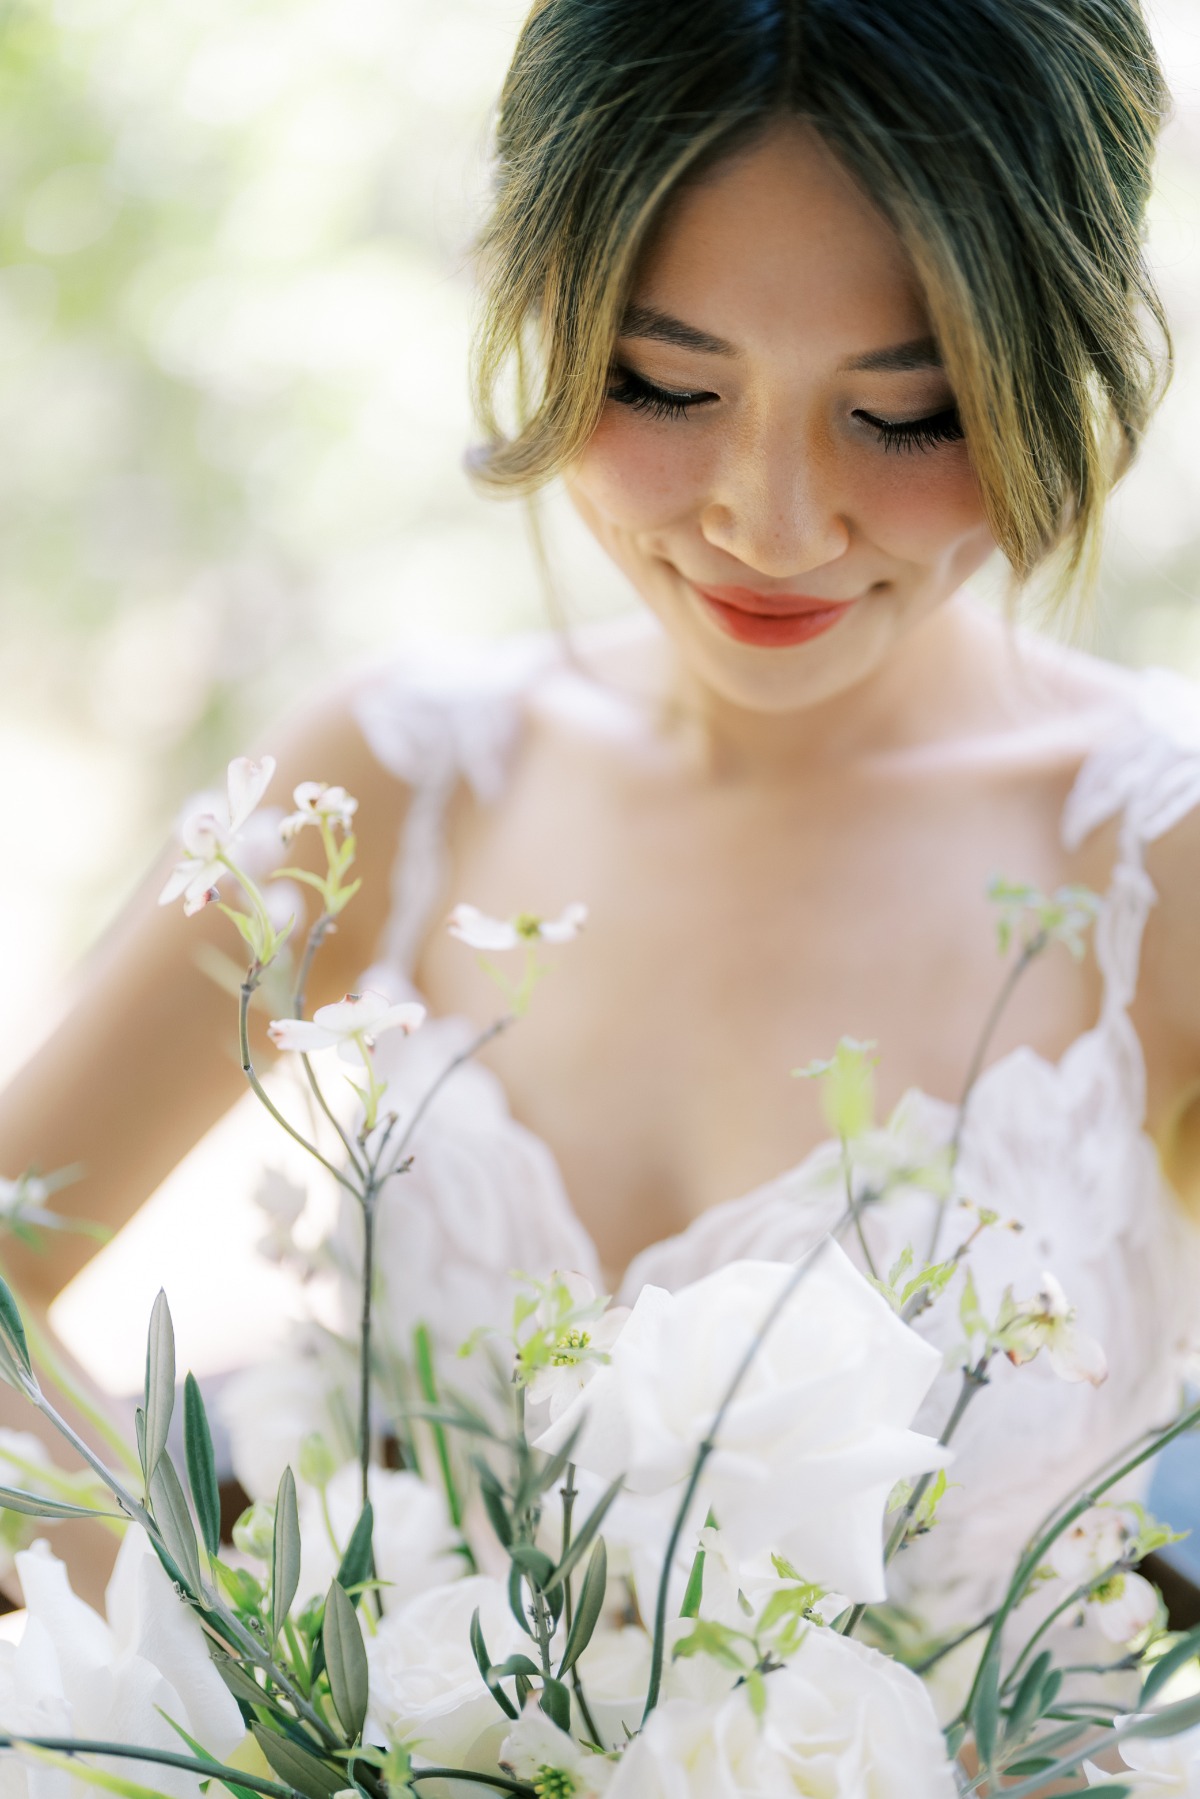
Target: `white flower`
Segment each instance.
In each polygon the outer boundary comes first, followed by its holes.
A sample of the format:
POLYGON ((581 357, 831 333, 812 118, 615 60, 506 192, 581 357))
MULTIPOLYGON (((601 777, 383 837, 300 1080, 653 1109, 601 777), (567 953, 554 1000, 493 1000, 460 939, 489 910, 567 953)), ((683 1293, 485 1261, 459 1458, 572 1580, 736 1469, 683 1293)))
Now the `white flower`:
POLYGON ((543 920, 533 915, 523 913, 508 921, 494 919, 468 903, 455 906, 448 922, 449 933, 473 948, 493 952, 507 950, 536 941, 564 943, 577 937, 587 917, 587 906, 577 902, 566 907, 557 920, 543 920))
POLYGON ((340 1445, 339 1462, 352 1446, 348 1438, 343 1442, 340 1422, 350 1401, 354 1371, 352 1355, 325 1332, 299 1330, 285 1353, 237 1371, 222 1385, 216 1403, 217 1412, 229 1433, 233 1474, 252 1499, 273 1504, 285 1465, 297 1470, 304 1443, 315 1432, 340 1445))
POLYGON ((1197 1799, 1200 1794, 1200 1726, 1167 1738, 1134 1737, 1120 1744, 1120 1752, 1126 1766, 1117 1777, 1089 1762, 1084 1767, 1090 1787, 1111 1782, 1116 1778, 1129 1788, 1132 1799, 1197 1799), (1126 1768, 1135 1775, 1131 1781, 1126 1774, 1126 1768))
POLYGON ((341 786, 312 781, 302 783, 294 789, 293 799, 296 810, 282 821, 279 832, 286 843, 308 824, 319 824, 323 821, 349 832, 359 802, 341 786))
POLYGON ((1076 1382, 1085 1380, 1098 1387, 1107 1377, 1107 1364, 1104 1352, 1098 1341, 1077 1327, 1075 1310, 1070 1305, 1060 1284, 1052 1274, 1044 1271, 1041 1277, 1042 1285, 1035 1299, 1020 1306, 1016 1317, 1004 1326, 1003 1345, 1010 1361, 1017 1365, 1027 1362, 1045 1348, 1051 1367, 1064 1380, 1076 1382))
MULTIPOLYGON (((218 1760, 225 1760, 245 1735, 240 1713, 211 1660, 199 1621, 176 1593, 139 1529, 133 1526, 126 1535, 107 1594, 108 1623, 71 1591, 64 1567, 42 1542, 16 1559, 29 1618, 19 1645, 0 1643, 0 1714, 6 1730, 123 1741, 176 1752, 181 1740, 166 1718, 174 1720, 218 1760)), ((75 1789, 71 1776, 4 1756, 0 1784, 6 1799, 63 1799, 75 1789)), ((195 1775, 162 1765, 98 1757, 98 1766, 179 1799, 197 1799, 201 1784, 195 1775)))
MULTIPOLYGON (((940 1368, 939 1353, 901 1322, 833 1241, 827 1239, 804 1259, 804 1277, 757 1352, 724 1420, 696 1500, 700 1517, 710 1505, 738 1556, 774 1548, 812 1580, 865 1601, 883 1599, 882 1520, 888 1495, 897 1478, 947 1464, 949 1452, 907 1428, 940 1368)), ((555 1451, 582 1421, 575 1462, 608 1480, 623 1474, 633 1494, 657 1494, 684 1482, 732 1379, 795 1268, 786 1264, 740 1260, 672 1294, 654 1286, 644 1287, 605 1365, 536 1443, 555 1451)))
POLYGON ((256 1245, 257 1250, 266 1259, 277 1262, 285 1260, 294 1250, 294 1229, 307 1204, 307 1192, 278 1169, 265 1169, 253 1196, 254 1204, 266 1215, 267 1229, 256 1245))
POLYGON ((537 1793, 553 1793, 556 1799, 597 1799, 606 1789, 614 1771, 612 1763, 605 1757, 582 1747, 570 1736, 555 1726, 541 1710, 536 1699, 531 1698, 501 1746, 500 1765, 517 1779, 530 1782, 537 1793))
POLYGON ((589 1382, 606 1358, 629 1316, 629 1308, 616 1307, 603 1310, 604 1303, 586 1277, 574 1272, 555 1272, 532 1318, 536 1331, 548 1333, 551 1358, 549 1364, 539 1369, 525 1389, 530 1405, 547 1407, 549 1422, 553 1422, 589 1382))
MULTIPOLYGON (((412 1473, 372 1466, 369 1472, 369 1492, 374 1514, 373 1542, 376 1573, 386 1584, 381 1595, 385 1611, 392 1613, 422 1592, 451 1583, 466 1570, 462 1557, 456 1553, 456 1537, 441 1492, 412 1473)), ((327 1592, 361 1509, 361 1472, 356 1461, 337 1470, 324 1489, 324 1499, 312 1488, 302 1488, 299 1515, 302 1550, 299 1601, 327 1592)))
POLYGON ((811 1794, 826 1799, 952 1799, 957 1788, 930 1700, 916 1676, 896 1662, 856 1641, 826 1630, 811 1629, 792 1662, 764 1677, 765 1712, 756 1718, 745 1684, 715 1704, 692 1698, 667 1698, 652 1714, 646 1727, 623 1755, 607 1799, 673 1799, 703 1794, 704 1799, 757 1799, 766 1794, 811 1794))
POLYGON ((1123 1571, 1114 1575, 1095 1590, 1089 1599, 1087 1615, 1096 1622, 1103 1635, 1112 1643, 1123 1647, 1141 1636, 1157 1618, 1160 1603, 1158 1593, 1151 1583, 1137 1573, 1123 1571))
MULTIPOLYGON (((515 1653, 528 1653, 530 1641, 512 1616, 505 1583, 483 1576, 473 1576, 427 1592, 384 1618, 367 1645, 371 1706, 368 1739, 410 1746, 419 1762, 456 1766, 480 1772, 496 1770, 500 1747, 511 1726, 483 1681, 469 1642, 471 1618, 477 1608, 490 1659, 499 1664, 515 1653)), ((423 1794, 440 1799, 437 1784, 421 1782, 423 1794)))
POLYGON ((51 1190, 47 1182, 39 1177, 31 1174, 26 1174, 16 1181, 0 1178, 0 1217, 9 1218, 19 1211, 32 1207, 36 1209, 44 1208, 49 1202, 51 1190))
POLYGON ((1140 1522, 1136 1513, 1115 1505, 1096 1504, 1080 1515, 1069 1528, 1058 1536, 1047 1555, 1047 1563, 1054 1573, 1074 1586, 1080 1586, 1103 1575, 1127 1554, 1129 1546, 1139 1536, 1140 1522))
POLYGON ((194 915, 215 896, 218 881, 227 871, 226 863, 271 780, 276 764, 269 755, 258 764, 245 757, 230 762, 227 773, 227 792, 223 799, 216 796, 183 818, 178 834, 185 854, 173 870, 158 900, 164 905, 183 895, 185 914, 194 915))
POLYGON ((424 1007, 414 1002, 391 1004, 385 996, 368 989, 361 993, 347 994, 342 1000, 317 1008, 312 1021, 285 1019, 272 1021, 268 1027, 269 1035, 279 1049, 308 1054, 336 1046, 342 1060, 359 1063, 382 1033, 398 1028, 409 1034, 419 1028, 426 1015, 424 1007))

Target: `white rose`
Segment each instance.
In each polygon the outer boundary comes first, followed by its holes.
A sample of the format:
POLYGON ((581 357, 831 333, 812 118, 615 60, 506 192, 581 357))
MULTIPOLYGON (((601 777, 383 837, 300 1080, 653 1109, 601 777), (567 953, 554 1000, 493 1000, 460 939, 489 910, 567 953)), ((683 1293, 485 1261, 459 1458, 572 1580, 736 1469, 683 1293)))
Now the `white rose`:
MULTIPOLYGON (((0 1643, 0 1714, 6 1725, 38 1734, 71 1735, 120 1741, 178 1752, 181 1740, 165 1718, 172 1718, 218 1760, 226 1760, 245 1735, 240 1712, 213 1665, 198 1619, 176 1594, 140 1529, 130 1528, 123 1543, 107 1593, 108 1623, 71 1591, 64 1566, 42 1542, 16 1559, 29 1618, 19 1645, 0 1643)), ((6 1799, 57 1799, 74 1788, 70 1777, 5 1756, 1 1762, 0 1791, 6 1799)), ((196 1776, 164 1765, 102 1758, 98 1765, 178 1799, 197 1799, 201 1786, 196 1776)))
MULTIPOLYGON (((697 1496, 697 1515, 711 1507, 738 1555, 774 1548, 808 1578, 867 1602, 885 1597, 881 1519, 896 1479, 946 1464, 950 1453, 907 1427, 941 1367, 938 1352, 902 1323, 831 1239, 804 1258, 808 1271, 761 1346, 727 1413, 697 1496)), ((652 1286, 643 1289, 606 1365, 598 1368, 586 1389, 537 1440, 538 1447, 553 1452, 582 1423, 577 1464, 611 1480, 622 1473, 632 1493, 655 1494, 683 1483, 737 1369, 795 1268, 787 1264, 740 1260, 672 1294, 652 1286)))
POLYGON ((609 1799, 731 1799, 775 1793, 806 1793, 844 1799, 953 1799, 957 1787, 930 1702, 917 1678, 899 1664, 859 1643, 827 1630, 812 1629, 792 1663, 765 1676, 766 1708, 763 1718, 756 1718, 745 1686, 737 1687, 717 1705, 690 1698, 669 1698, 653 1712, 646 1728, 625 1753, 608 1791, 609 1799))
MULTIPOLYGON (((501 1745, 512 1724, 485 1685, 471 1649, 469 1633, 473 1613, 477 1608, 491 1661, 499 1664, 515 1653, 530 1654, 531 1642, 512 1616, 505 1584, 485 1576, 473 1576, 427 1592, 384 1619, 367 1645, 371 1701, 368 1737, 410 1747, 419 1763, 456 1766, 480 1772, 496 1771, 501 1745)), ((476 1789, 463 1782, 421 1782, 422 1799, 476 1799, 476 1789)))
MULTIPOLYGON (((456 1538, 441 1492, 410 1472, 373 1467, 369 1470, 369 1490, 374 1516, 373 1542, 376 1572, 385 1585, 382 1596, 385 1611, 394 1612, 422 1592, 453 1581, 466 1570, 463 1558, 455 1552, 456 1538)), ((302 1487, 299 1513, 302 1550, 299 1600, 324 1595, 335 1575, 361 1509, 361 1473, 357 1462, 342 1467, 326 1484, 324 1502, 315 1488, 302 1487)))

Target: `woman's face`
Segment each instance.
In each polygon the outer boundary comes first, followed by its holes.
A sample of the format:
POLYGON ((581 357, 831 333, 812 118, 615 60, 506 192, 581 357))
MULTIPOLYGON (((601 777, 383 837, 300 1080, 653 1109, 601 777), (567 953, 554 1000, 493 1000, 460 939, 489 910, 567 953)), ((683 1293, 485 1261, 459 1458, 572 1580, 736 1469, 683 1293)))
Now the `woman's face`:
POLYGON ((644 261, 618 343, 603 417, 567 482, 580 513, 665 627, 689 671, 730 703, 760 711, 783 712, 832 698, 870 675, 986 559, 993 542, 920 289, 898 237, 811 128, 783 123, 676 201, 644 261))

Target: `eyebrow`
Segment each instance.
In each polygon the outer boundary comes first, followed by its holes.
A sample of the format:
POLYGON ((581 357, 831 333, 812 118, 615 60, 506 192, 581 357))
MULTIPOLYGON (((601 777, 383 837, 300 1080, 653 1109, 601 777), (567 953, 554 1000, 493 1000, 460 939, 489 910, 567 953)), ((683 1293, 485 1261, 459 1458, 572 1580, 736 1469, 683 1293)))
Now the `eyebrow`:
MULTIPOLYGON (((703 353, 728 357, 738 355, 735 346, 726 340, 652 307, 634 304, 625 311, 620 332, 621 337, 652 340, 703 353)), ((927 336, 868 352, 842 363, 842 372, 908 372, 942 368, 942 359, 936 340, 927 336)))

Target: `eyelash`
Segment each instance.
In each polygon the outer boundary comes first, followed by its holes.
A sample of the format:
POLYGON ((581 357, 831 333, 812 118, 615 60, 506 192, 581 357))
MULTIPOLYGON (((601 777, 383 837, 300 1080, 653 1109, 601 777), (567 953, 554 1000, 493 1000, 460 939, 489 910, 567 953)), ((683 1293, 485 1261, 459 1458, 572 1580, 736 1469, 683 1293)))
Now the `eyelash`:
MULTIPOLYGON (((934 448, 945 443, 962 441, 964 434, 957 410, 951 407, 917 420, 897 422, 884 420, 860 410, 853 415, 875 430, 885 451, 909 452, 934 448)), ((679 420, 686 418, 692 409, 718 397, 705 392, 680 394, 658 387, 626 368, 616 368, 608 390, 608 398, 656 419, 679 420)))

